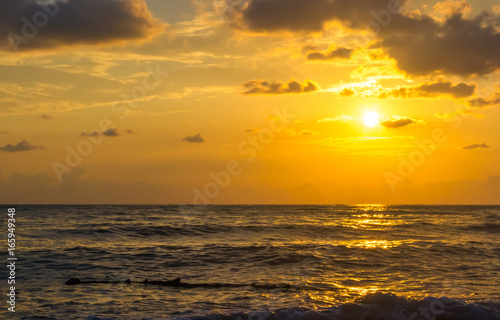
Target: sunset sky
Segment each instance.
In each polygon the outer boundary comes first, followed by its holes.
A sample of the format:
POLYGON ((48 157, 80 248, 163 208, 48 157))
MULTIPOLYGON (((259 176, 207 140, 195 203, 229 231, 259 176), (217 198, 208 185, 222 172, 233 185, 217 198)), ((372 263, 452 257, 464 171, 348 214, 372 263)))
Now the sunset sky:
POLYGON ((209 203, 213 204, 286 203, 330 204, 347 203, 434 203, 500 204, 500 129, 500 85, 500 1, 300 0, 80 0, 38 1, 0 0, 0 203, 209 203))

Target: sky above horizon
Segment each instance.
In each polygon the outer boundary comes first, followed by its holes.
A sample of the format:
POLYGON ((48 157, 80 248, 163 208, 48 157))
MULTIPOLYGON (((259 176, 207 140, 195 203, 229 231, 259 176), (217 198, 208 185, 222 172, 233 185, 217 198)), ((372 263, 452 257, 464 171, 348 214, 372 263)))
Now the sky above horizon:
POLYGON ((500 1, 346 0, 82 0, 4 0, 0 2, 0 182, 0 203, 138 203, 233 204, 269 203, 348 204, 359 203, 470 204, 500 204, 499 137, 500 105, 500 1))

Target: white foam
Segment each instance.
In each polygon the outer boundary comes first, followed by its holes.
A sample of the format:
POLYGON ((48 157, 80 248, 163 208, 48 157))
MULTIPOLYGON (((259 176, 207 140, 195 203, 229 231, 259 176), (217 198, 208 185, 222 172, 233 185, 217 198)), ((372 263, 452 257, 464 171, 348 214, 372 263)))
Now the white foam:
MULTIPOLYGON (((351 303, 316 311, 298 307, 268 311, 255 311, 248 313, 235 313, 227 315, 208 315, 204 316, 172 318, 171 320, 360 320, 367 319, 390 320, 500 320, 500 303, 488 302, 477 304, 461 302, 444 297, 438 298, 430 297, 420 300, 410 300, 390 294, 377 293, 366 297, 359 303, 351 303)), ((120 320, 122 319, 99 318, 94 315, 84 320, 120 320)))

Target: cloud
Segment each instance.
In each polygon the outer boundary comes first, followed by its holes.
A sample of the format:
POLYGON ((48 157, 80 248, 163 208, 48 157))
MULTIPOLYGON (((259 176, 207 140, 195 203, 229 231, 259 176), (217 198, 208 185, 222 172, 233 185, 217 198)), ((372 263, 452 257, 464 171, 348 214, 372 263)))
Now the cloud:
POLYGON ((428 16, 411 17, 402 15, 394 15, 391 23, 385 28, 381 29, 378 46, 384 49, 389 56, 395 59, 399 69, 409 74, 420 75, 437 73, 459 75, 479 75, 491 73, 500 67, 500 35, 497 31, 498 18, 491 13, 483 12, 471 19, 465 19, 459 14, 455 14, 441 23, 428 16))
POLYGON ((5 134, 6 135, 10 133, 7 131, 0 131, 0 134, 5 134))
POLYGON ((353 119, 351 116, 347 116, 343 114, 342 115, 338 115, 333 118, 325 118, 317 120, 317 123, 322 123, 339 122, 347 122, 353 119))
POLYGON ((357 26, 361 23, 365 23, 374 18, 370 14, 371 10, 381 10, 387 8, 387 0, 353 0, 349 1, 335 0, 250 0, 244 5, 234 5, 229 7, 235 14, 226 14, 229 18, 236 19, 235 23, 240 26, 255 31, 266 31, 319 32, 323 30, 325 23, 334 20, 339 20, 351 26, 357 26))
POLYGON ((326 61, 338 59, 350 59, 352 55, 354 50, 352 49, 347 48, 343 47, 341 47, 334 50, 329 50, 325 52, 317 51, 309 52, 307 56, 308 61, 309 60, 315 60, 326 61))
POLYGON ((339 94, 343 97, 347 97, 351 96, 355 94, 355 91, 352 89, 348 88, 344 88, 339 94))
POLYGON ((282 94, 288 94, 307 93, 317 91, 319 87, 316 83, 309 80, 307 80, 303 83, 299 83, 293 79, 284 84, 280 82, 269 82, 265 80, 254 80, 244 83, 243 86, 245 89, 244 95, 265 94, 275 95, 282 94))
POLYGON ((112 129, 107 129, 106 131, 102 132, 96 130, 91 132, 90 133, 85 131, 81 133, 82 136, 91 137, 99 136, 102 135, 110 137, 115 137, 119 136, 119 134, 118 129, 114 128, 110 128, 112 129))
POLYGON ((193 136, 188 136, 182 139, 181 141, 184 141, 192 143, 203 143, 207 141, 202 137, 201 138, 201 133, 199 133, 193 136))
POLYGON ((468 85, 464 83, 461 83, 453 85, 451 82, 445 81, 439 81, 441 82, 429 83, 425 83, 416 88, 416 93, 422 96, 434 96, 444 94, 448 94, 456 98, 460 98, 467 97, 473 95, 476 87, 475 85, 468 85))
POLYGON ((54 117, 50 115, 42 115, 41 114, 40 119, 49 120, 55 119, 54 118, 54 117))
POLYGON ((371 30, 376 40, 373 48, 381 48, 389 56, 395 60, 398 68, 405 73, 416 75, 441 74, 464 75, 488 74, 500 68, 500 34, 497 30, 500 23, 499 17, 490 12, 484 11, 471 18, 465 18, 468 9, 466 3, 462 1, 447 2, 436 7, 438 14, 445 15, 442 20, 419 12, 401 12, 409 1, 365 0, 249 0, 240 5, 230 7, 234 14, 228 15, 235 26, 255 32, 272 32, 317 33, 325 30, 331 21, 338 21, 345 27, 362 31, 371 30), (388 6, 395 7, 392 11, 388 6))
POLYGON ((35 150, 40 149, 46 149, 42 146, 36 146, 29 143, 25 140, 22 140, 22 141, 15 145, 8 144, 3 147, 0 147, 1 152, 2 151, 9 152, 18 152, 35 150))
POLYGON ((313 131, 306 129, 300 131, 300 135, 305 136, 314 135, 318 135, 321 133, 313 131))
POLYGON ((128 129, 124 131, 128 134, 136 134, 138 133, 130 129, 128 129))
POLYGON ((433 11, 435 16, 439 18, 448 18, 454 15, 459 15, 465 18, 465 17, 469 15, 471 11, 471 5, 465 0, 447 0, 445 1, 436 3, 433 7, 433 11))
POLYGON ((109 129, 103 132, 103 135, 111 137, 114 137, 119 136, 118 130, 116 128, 112 128, 110 129, 109 129))
POLYGON ((500 103, 500 93, 497 93, 491 97, 486 99, 481 97, 479 97, 472 99, 468 101, 468 105, 471 107, 479 108, 490 107, 496 105, 500 103))
POLYGON ((145 39, 162 29, 160 24, 150 13, 144 0, 58 0, 49 5, 42 6, 42 1, 27 0, 23 1, 0 1, 0 37, 6 41, 0 42, 0 48, 10 50, 12 49, 12 43, 18 43, 18 50, 27 50, 53 48, 63 46, 83 44, 89 45, 106 44, 118 41, 138 39, 145 39), (25 40, 19 40, 21 36, 25 40), (7 39, 10 34, 11 40, 7 39))
POLYGON ((440 81, 436 82, 432 82, 424 83, 414 87, 408 86, 403 86, 383 92, 377 97, 384 98, 391 96, 398 98, 416 98, 423 97, 427 98, 432 97, 436 97, 442 95, 448 95, 458 99, 470 96, 474 94, 476 86, 474 85, 468 85, 464 83, 454 84, 447 81, 440 81))
POLYGON ((486 144, 487 143, 484 143, 480 144, 473 144, 466 146, 465 146, 461 148, 467 150, 478 149, 486 149, 491 147, 486 144))
POLYGON ((387 120, 379 123, 383 126, 387 128, 395 129, 404 127, 413 124, 419 123, 420 122, 416 120, 408 117, 395 117, 395 119, 393 120, 387 120))

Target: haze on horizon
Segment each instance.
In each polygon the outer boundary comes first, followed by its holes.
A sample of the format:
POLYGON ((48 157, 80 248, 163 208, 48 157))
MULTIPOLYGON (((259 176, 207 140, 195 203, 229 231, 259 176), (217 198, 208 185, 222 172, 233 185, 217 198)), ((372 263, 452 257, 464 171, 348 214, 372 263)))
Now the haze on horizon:
POLYGON ((225 204, 282 203, 333 204, 337 203, 500 204, 499 137, 500 105, 500 1, 457 0, 435 1, 414 0, 185 0, 66 0, 28 1, 4 0, 0 4, 0 204, 40 203, 159 203, 196 203, 225 204))

